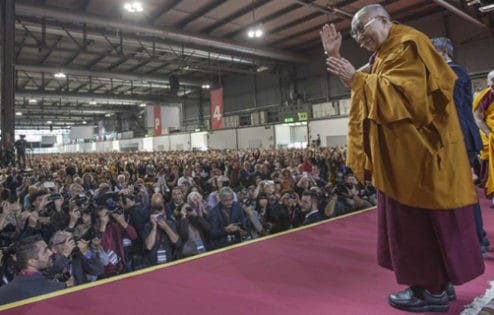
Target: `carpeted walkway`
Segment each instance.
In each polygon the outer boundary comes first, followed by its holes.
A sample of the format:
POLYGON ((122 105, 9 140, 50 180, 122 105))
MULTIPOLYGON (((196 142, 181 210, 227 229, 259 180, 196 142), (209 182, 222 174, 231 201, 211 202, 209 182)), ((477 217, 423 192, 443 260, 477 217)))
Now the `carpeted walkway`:
MULTIPOLYGON (((403 289, 395 283, 393 273, 376 266, 376 210, 365 212, 278 237, 250 244, 140 275, 127 278, 0 312, 8 315, 25 314, 92 314, 118 315, 131 314, 294 314, 377 314, 406 314, 387 306, 387 293, 403 289)), ((483 294, 494 274, 494 252, 486 261, 486 273, 473 281, 457 288, 458 301, 451 303, 450 314, 459 314, 475 297, 483 294)), ((491 240, 494 241, 494 211, 483 204, 485 224, 491 240)))

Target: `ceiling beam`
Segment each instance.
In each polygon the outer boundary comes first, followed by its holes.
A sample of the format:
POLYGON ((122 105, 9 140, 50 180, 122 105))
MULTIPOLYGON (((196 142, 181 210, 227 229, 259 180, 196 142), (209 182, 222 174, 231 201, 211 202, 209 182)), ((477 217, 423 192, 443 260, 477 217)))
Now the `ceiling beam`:
POLYGON ((191 22, 205 15, 222 4, 228 0, 214 0, 214 1, 210 3, 205 5, 187 16, 176 24, 175 27, 182 29, 191 22))
MULTIPOLYGON (((224 37, 232 39, 241 33, 247 31, 245 30, 249 28, 257 25, 258 24, 264 24, 271 21, 283 16, 288 13, 295 10, 300 8, 300 4, 292 4, 265 17, 258 19, 252 23, 246 26, 243 26, 237 30, 227 33, 224 37)), ((314 0, 309 1, 312 2, 316 0, 314 0)))
POLYGON ((158 19, 164 14, 166 13, 182 1, 180 0, 172 0, 156 10, 149 16, 149 20, 151 24, 155 24, 158 19))
MULTIPOLYGON (((112 78, 120 80, 139 81, 144 81, 161 83, 168 84, 168 78, 164 78, 163 76, 159 76, 132 74, 120 72, 113 72, 105 71, 107 72, 91 71, 83 69, 69 68, 64 68, 64 73, 68 75, 74 75, 83 76, 112 78)), ((17 70, 22 70, 32 72, 49 73, 53 74, 60 71, 55 67, 51 66, 37 65, 17 64, 16 67, 17 70)), ((184 78, 180 78, 180 85, 197 86, 201 86, 203 81, 198 81, 188 80, 184 78)))
POLYGON ((67 22, 76 23, 85 23, 100 27, 111 28, 126 32, 147 34, 149 36, 154 36, 188 44, 224 50, 266 58, 288 62, 303 63, 308 63, 310 60, 304 56, 283 51, 268 49, 264 49, 224 40, 218 39, 203 35, 199 35, 185 32, 154 27, 146 24, 132 23, 121 19, 107 18, 100 16, 81 13, 77 13, 71 10, 58 9, 24 4, 16 4, 16 14, 25 16, 48 17, 67 22))
POLYGON ((245 15, 266 4, 270 2, 272 0, 257 0, 242 8, 238 10, 208 26, 201 31, 201 33, 205 33, 208 34, 212 32, 214 30, 240 17, 245 15))

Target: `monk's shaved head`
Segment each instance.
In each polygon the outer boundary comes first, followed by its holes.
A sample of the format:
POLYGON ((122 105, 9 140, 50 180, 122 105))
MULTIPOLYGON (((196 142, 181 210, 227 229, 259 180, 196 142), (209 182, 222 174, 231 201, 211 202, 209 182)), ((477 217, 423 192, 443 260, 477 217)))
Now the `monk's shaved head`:
POLYGON ((382 5, 378 4, 372 4, 364 7, 357 11, 353 17, 352 22, 352 24, 360 22, 360 19, 363 15, 367 18, 373 18, 371 17, 381 16, 386 18, 390 21, 390 16, 389 14, 382 5))
POLYGON ((489 72, 487 76, 488 81, 490 81, 494 80, 494 70, 493 70, 489 72))
POLYGON ((487 76, 487 84, 491 89, 494 93, 494 70, 493 70, 489 72, 487 76))

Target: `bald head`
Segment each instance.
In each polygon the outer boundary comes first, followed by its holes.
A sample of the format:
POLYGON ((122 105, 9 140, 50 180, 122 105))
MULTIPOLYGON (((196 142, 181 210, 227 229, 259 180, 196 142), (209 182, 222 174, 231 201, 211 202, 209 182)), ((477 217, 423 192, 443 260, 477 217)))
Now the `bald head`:
POLYGON ((364 7, 358 11, 353 17, 351 24, 351 35, 361 47, 373 52, 377 51, 382 44, 386 41, 392 26, 389 15, 382 5, 377 4, 373 4, 364 7))
POLYGON ((352 21, 352 25, 355 22, 359 22, 361 17, 365 16, 365 17, 369 19, 374 17, 381 16, 386 18, 389 20, 391 19, 389 14, 382 5, 378 4, 372 4, 364 7, 357 11, 353 17, 352 21))
POLYGON ((488 81, 492 81, 494 78, 494 70, 493 70, 489 72, 487 76, 488 81))
POLYGON ((489 87, 490 87, 493 92, 494 92, 494 70, 488 73, 487 79, 487 83, 489 87))

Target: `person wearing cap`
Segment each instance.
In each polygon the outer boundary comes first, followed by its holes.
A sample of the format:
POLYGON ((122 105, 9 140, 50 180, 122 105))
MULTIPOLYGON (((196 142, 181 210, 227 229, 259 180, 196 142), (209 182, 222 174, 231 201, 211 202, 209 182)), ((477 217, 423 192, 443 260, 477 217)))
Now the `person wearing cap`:
POLYGON ((484 272, 484 264, 478 245, 471 206, 478 202, 464 141, 453 100, 454 86, 457 76, 437 52, 427 36, 411 27, 394 23, 382 5, 370 4, 357 11, 351 22, 351 34, 358 44, 372 53, 368 64, 358 70, 340 54, 342 36, 336 30, 334 25, 324 27, 320 35, 328 57, 327 61, 328 71, 337 76, 351 91, 347 156, 347 165, 361 183, 370 177, 378 192, 378 265, 393 271, 399 284, 407 286, 404 290, 388 295, 388 302, 392 307, 409 312, 445 312, 449 310, 449 301, 456 298, 454 291, 449 290, 448 283, 459 285, 474 279, 484 272))
MULTIPOLYGON (((442 37, 438 37, 431 40, 436 49, 447 63, 455 72, 458 77, 456 81, 453 96, 465 144, 472 173, 476 176, 474 170, 474 163, 478 158, 479 152, 482 148, 482 141, 478 127, 473 116, 472 105, 473 96, 472 93, 472 86, 470 78, 466 71, 453 62, 454 50, 452 41, 448 38, 442 37)), ((483 255, 486 255, 490 244, 483 226, 483 220, 479 202, 473 205, 473 210, 476 226, 477 235, 483 255)))
POLYGON ((487 78, 487 87, 480 91, 475 97, 473 101, 474 118, 481 132, 481 136, 483 145, 480 155, 481 163, 482 164, 481 179, 484 185, 486 196, 491 199, 491 205, 494 205, 494 138, 491 131, 494 129, 494 70, 488 73, 487 78))

